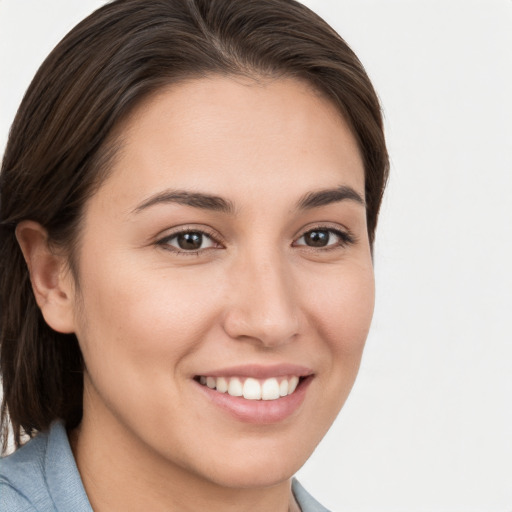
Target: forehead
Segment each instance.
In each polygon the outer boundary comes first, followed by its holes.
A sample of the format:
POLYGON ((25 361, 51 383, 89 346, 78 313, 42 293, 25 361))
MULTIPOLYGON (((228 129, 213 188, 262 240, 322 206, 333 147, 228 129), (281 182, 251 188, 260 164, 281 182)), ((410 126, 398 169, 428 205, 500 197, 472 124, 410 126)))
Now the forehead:
POLYGON ((139 105, 118 130, 122 144, 105 187, 126 197, 132 195, 134 201, 142 195, 155 193, 162 187, 193 189, 224 195, 236 192, 237 184, 255 192, 259 190, 290 189, 290 181, 300 189, 316 189, 326 186, 349 185, 364 192, 364 170, 357 143, 347 124, 334 104, 302 81, 291 79, 256 80, 247 78, 214 76, 207 78, 191 80, 162 89, 139 105))

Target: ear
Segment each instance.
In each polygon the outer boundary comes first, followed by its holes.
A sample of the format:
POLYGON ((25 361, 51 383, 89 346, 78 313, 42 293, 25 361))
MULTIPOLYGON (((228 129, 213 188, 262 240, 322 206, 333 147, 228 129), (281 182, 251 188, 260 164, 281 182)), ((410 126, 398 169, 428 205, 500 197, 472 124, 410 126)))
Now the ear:
POLYGON ((16 228, 16 236, 28 267, 32 286, 37 303, 47 324, 56 331, 63 333, 71 333, 75 331, 74 324, 74 282, 68 267, 66 258, 51 248, 48 242, 48 235, 46 229, 36 222, 32 221, 21 221, 16 228))

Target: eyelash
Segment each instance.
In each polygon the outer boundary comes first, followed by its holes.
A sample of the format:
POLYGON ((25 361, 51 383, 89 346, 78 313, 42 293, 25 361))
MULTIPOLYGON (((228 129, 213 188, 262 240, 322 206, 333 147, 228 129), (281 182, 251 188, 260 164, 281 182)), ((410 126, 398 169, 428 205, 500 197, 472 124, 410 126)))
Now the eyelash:
POLYGON ((320 247, 309 246, 301 243, 300 246, 312 251, 328 251, 346 247, 352 245, 357 241, 354 235, 352 235, 349 231, 345 231, 335 228, 323 225, 319 225, 308 229, 307 231, 303 232, 301 236, 297 238, 294 244, 299 240, 308 234, 317 231, 326 232, 337 237, 339 241, 336 243, 330 244, 326 246, 320 247))
POLYGON ((218 240, 218 236, 204 228, 199 228, 185 227, 179 230, 158 240, 156 244, 167 250, 175 253, 179 255, 194 256, 199 256, 203 252, 211 248, 206 248, 195 250, 184 250, 170 245, 170 241, 177 238, 179 235, 196 233, 211 240, 216 246, 221 246, 222 242, 218 240))
MULTIPOLYGON (((180 255, 193 256, 198 256, 204 251, 222 246, 222 242, 218 240, 218 236, 204 228, 196 229, 189 227, 185 227, 162 238, 155 243, 165 249, 180 255), (170 245, 170 241, 175 239, 182 234, 191 234, 196 233, 211 240, 216 247, 209 247, 196 250, 184 250, 170 245)), ((320 225, 309 229, 296 238, 292 245, 302 247, 307 250, 317 252, 334 250, 352 245, 358 240, 348 231, 343 231, 339 229, 320 225), (332 235, 334 235, 338 238, 338 242, 321 247, 309 246, 305 244, 297 244, 298 240, 315 231, 327 232, 332 235)))

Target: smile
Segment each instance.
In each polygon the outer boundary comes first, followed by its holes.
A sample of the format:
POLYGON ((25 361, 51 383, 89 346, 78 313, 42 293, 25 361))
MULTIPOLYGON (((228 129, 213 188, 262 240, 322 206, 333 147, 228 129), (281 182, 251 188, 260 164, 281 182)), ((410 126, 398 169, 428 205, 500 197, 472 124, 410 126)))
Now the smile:
POLYGON ((231 396, 236 397, 242 397, 247 400, 275 400, 293 394, 297 388, 301 378, 295 375, 282 377, 272 377, 264 379, 258 379, 250 377, 246 378, 238 377, 224 377, 202 376, 195 378, 200 384, 220 393, 226 393, 231 396))
POLYGON ((300 411, 311 384, 315 377, 315 372, 311 369, 297 364, 285 364, 265 365, 252 364, 212 370, 208 370, 193 377, 196 388, 209 403, 238 421, 261 425, 269 425, 278 423, 292 417, 300 411))

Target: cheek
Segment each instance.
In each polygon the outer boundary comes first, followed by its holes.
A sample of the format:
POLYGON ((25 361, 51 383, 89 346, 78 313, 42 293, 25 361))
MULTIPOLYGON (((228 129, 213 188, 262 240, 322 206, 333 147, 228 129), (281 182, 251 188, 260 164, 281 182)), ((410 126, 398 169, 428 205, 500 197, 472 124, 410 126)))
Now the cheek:
POLYGON ((201 341, 215 316, 218 301, 211 290, 203 292, 208 283, 203 280, 199 282, 194 272, 172 272, 164 268, 147 270, 129 259, 110 258, 108 262, 104 261, 95 265, 92 273, 84 264, 83 308, 78 335, 89 371, 94 372, 93 366, 115 368, 120 373, 136 374, 150 367, 154 370, 165 367, 167 376, 185 355, 193 351, 201 341), (198 290, 199 283, 202 288, 198 290))
POLYGON ((82 319, 78 336, 86 367, 88 378, 86 382, 89 395, 87 406, 89 411, 102 411, 108 418, 113 414, 125 424, 134 427, 137 432, 151 431, 157 440, 158 425, 173 425, 172 432, 188 424, 182 418, 186 405, 188 375, 190 356, 200 348, 211 327, 213 319, 218 317, 217 305, 220 301, 211 293, 198 293, 197 285, 208 286, 203 278, 199 283, 195 272, 172 272, 164 268, 149 270, 127 260, 112 258, 108 264, 96 265, 94 275, 84 279, 82 319))
POLYGON ((325 277, 312 303, 316 320, 315 322, 323 338, 329 345, 330 350, 344 363, 352 362, 352 358, 360 359, 373 314, 375 293, 373 269, 371 263, 367 265, 346 265, 341 271, 329 276, 325 277))
POLYGON ((312 287, 309 279, 309 287, 302 290, 301 294, 308 299, 309 324, 313 329, 314 334, 310 352, 314 357, 318 357, 319 373, 313 384, 321 400, 316 401, 310 415, 306 428, 311 438, 319 442, 342 408, 351 390, 357 375, 374 308, 374 276, 371 261, 367 264, 346 264, 338 268, 329 270, 329 275, 317 276, 316 286, 312 287))

